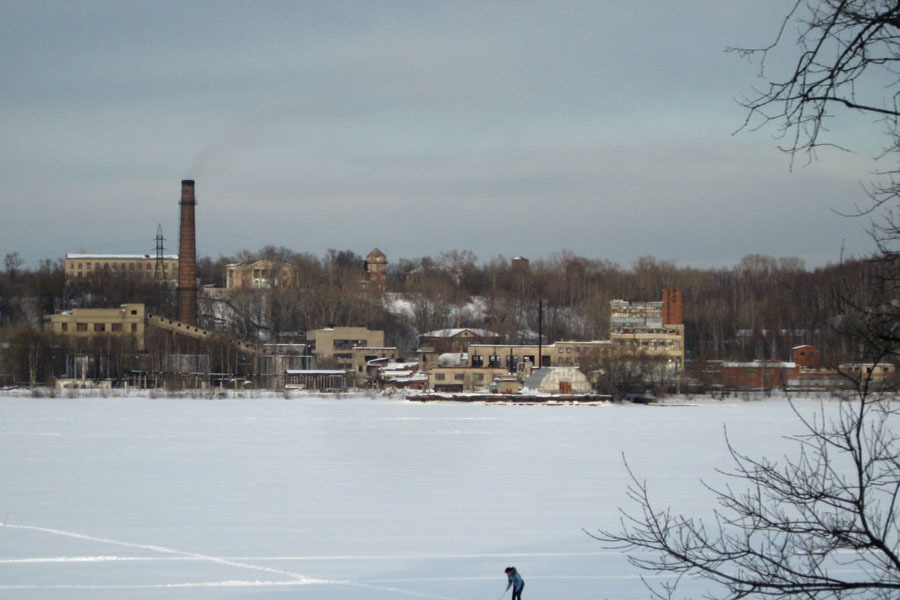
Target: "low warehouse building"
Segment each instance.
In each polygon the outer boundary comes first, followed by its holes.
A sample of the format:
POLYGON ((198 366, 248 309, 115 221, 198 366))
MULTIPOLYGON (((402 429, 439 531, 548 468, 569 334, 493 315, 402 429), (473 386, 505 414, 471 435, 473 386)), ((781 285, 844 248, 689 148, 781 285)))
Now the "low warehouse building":
POLYGON ((531 374, 525 382, 523 391, 528 391, 551 394, 590 394, 591 386, 587 378, 577 367, 546 367, 538 369, 534 369, 531 374))

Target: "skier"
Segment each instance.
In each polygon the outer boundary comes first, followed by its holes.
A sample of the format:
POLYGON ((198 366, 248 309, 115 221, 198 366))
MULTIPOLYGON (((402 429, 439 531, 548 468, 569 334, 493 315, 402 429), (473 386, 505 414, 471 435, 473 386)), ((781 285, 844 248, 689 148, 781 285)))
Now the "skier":
POLYGON ((512 586, 512 595, 511 600, 521 600, 521 596, 524 586, 524 582, 522 578, 518 573, 515 567, 507 567, 505 571, 508 578, 507 592, 512 586))

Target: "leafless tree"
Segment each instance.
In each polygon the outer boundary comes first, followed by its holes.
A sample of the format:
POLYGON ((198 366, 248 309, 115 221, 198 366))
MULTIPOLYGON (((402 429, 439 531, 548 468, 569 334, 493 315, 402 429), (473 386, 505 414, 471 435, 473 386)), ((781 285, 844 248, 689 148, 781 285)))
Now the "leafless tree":
MULTIPOLYGON (((734 466, 724 487, 709 488, 719 503, 712 520, 705 521, 661 508, 651 497, 646 482, 633 472, 629 495, 637 508, 623 513, 619 530, 592 534, 612 546, 629 550, 632 563, 646 570, 676 575, 675 579, 652 588, 656 597, 673 598, 682 576, 698 576, 718 585, 708 597, 735 599, 753 597, 786 599, 853 598, 897 598, 900 594, 900 423, 896 392, 875 387, 872 375, 863 369, 853 382, 856 395, 840 404, 838 417, 829 417, 824 410, 809 418, 796 411, 802 432, 794 437, 796 453, 779 461, 752 457, 729 445, 734 466)), ((785 138, 784 150, 794 155, 828 145, 838 146, 828 135, 827 120, 847 109, 871 116, 883 125, 888 141, 885 156, 900 150, 897 64, 900 60, 900 4, 895 0, 796 0, 771 46, 739 52, 760 58, 764 75, 770 55, 790 44, 787 34, 796 30, 799 55, 787 77, 774 79, 756 96, 746 100, 749 127, 775 123, 785 138)), ((900 238, 894 205, 900 191, 896 168, 890 168, 870 190, 874 206, 888 208, 886 220, 873 228, 881 255, 870 282, 874 292, 860 295, 854 289, 837 299, 841 310, 836 329, 852 336, 869 365, 897 358, 900 316, 896 306, 899 261, 889 245, 900 238)), ((764 261, 752 260, 747 265, 776 268, 764 261)))
POLYGON ((783 149, 789 152, 812 151, 819 147, 837 145, 827 137, 827 120, 845 109, 870 115, 883 123, 893 142, 897 141, 898 129, 900 80, 896 77, 896 65, 900 59, 900 6, 894 0, 796 0, 782 23, 775 40, 763 48, 734 48, 730 50, 759 60, 763 75, 770 77, 771 66, 767 62, 771 55, 785 46, 795 43, 800 52, 788 74, 770 79, 766 87, 743 101, 748 110, 746 125, 752 127, 773 123, 785 134, 783 149), (790 32, 797 30, 796 40, 786 39, 790 32))
POLYGON ((900 441, 897 428, 900 411, 891 395, 873 390, 869 376, 858 381, 857 398, 840 404, 838 417, 828 417, 823 411, 809 418, 796 411, 804 432, 792 438, 798 449, 792 458, 779 461, 751 457, 729 445, 735 468, 727 473, 735 483, 711 489, 719 504, 710 522, 662 509, 651 499, 647 483, 631 472, 632 482, 627 491, 637 510, 623 513, 620 531, 602 531, 592 535, 613 547, 630 551, 630 561, 642 569, 676 575, 672 582, 650 587, 656 598, 673 598, 682 576, 700 576, 718 585, 707 597, 733 599, 756 597, 785 599, 852 598, 896 598, 900 592, 900 526, 897 502, 900 498, 900 441))

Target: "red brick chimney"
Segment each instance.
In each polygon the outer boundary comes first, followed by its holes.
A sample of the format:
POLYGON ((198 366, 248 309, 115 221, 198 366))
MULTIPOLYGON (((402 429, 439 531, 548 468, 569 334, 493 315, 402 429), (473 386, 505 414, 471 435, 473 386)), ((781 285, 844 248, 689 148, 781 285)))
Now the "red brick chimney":
POLYGON ((198 299, 198 291, 196 279, 195 205, 194 180, 182 180, 181 184, 179 258, 177 298, 177 320, 192 325, 197 325, 198 299))
POLYGON ((664 325, 674 325, 683 324, 683 313, 682 294, 680 289, 663 289, 663 313, 662 317, 664 325))

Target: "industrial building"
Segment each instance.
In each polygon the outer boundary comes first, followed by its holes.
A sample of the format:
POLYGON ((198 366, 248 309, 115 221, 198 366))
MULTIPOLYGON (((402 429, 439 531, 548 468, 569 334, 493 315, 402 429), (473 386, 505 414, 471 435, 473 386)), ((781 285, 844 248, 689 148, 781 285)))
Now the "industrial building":
POLYGON ((153 280, 159 275, 162 280, 174 285, 177 280, 179 257, 175 254, 165 254, 158 260, 156 256, 145 254, 104 254, 82 253, 67 253, 64 260, 66 283, 99 272, 108 272, 124 275, 128 274, 138 276, 144 279, 153 280))
POLYGON ((100 336, 127 337, 133 338, 136 350, 143 350, 145 331, 145 308, 143 304, 124 304, 117 308, 77 308, 44 316, 44 330, 67 337, 89 339, 100 336))

